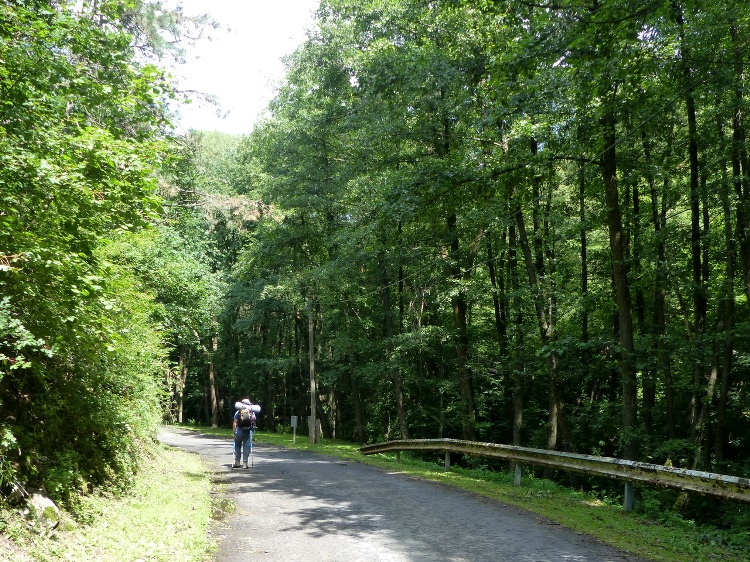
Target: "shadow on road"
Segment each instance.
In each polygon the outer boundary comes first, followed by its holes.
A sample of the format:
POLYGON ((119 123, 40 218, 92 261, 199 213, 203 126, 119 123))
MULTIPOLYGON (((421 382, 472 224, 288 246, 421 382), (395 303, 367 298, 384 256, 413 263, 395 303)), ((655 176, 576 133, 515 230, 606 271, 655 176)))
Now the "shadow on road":
POLYGON ((219 560, 233 562, 249 552, 236 545, 252 542, 254 555, 272 559, 281 536, 287 542, 285 560, 375 560, 418 561, 437 560, 498 561, 646 561, 611 549, 587 537, 542 520, 530 513, 450 487, 370 466, 301 451, 256 443, 253 452, 253 468, 232 470, 232 439, 194 433, 186 430, 171 429, 162 435, 162 442, 201 454, 214 464, 219 480, 224 483, 238 507, 237 514, 230 518, 219 560), (242 516, 257 514, 250 529, 242 516))

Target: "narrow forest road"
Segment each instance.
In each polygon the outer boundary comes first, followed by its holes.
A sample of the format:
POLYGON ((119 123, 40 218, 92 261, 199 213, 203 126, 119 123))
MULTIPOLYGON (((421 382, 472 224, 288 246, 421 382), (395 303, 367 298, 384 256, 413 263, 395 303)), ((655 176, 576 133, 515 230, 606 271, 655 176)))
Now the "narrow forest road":
POLYGON ((253 466, 248 469, 231 469, 232 445, 230 439, 203 435, 170 427, 162 431, 160 438, 165 444, 200 454, 216 472, 218 480, 226 484, 227 494, 237 505, 236 511, 213 531, 221 537, 217 562, 263 561, 284 562, 300 561, 393 562, 431 561, 544 562, 560 561, 591 562, 645 562, 640 558, 622 553, 524 511, 445 486, 358 463, 265 445, 256 446, 253 451, 253 466))

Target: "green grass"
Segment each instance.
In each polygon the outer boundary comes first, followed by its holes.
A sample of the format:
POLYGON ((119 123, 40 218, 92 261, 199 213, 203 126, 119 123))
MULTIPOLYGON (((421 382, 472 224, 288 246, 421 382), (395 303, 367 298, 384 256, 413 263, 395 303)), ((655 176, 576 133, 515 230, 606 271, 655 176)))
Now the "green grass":
POLYGON ((199 562, 210 559, 213 548, 208 533, 212 512, 212 492, 215 488, 210 475, 198 456, 160 446, 144 462, 133 486, 123 495, 97 495, 83 496, 77 514, 86 523, 75 523, 69 515, 63 517, 63 523, 53 532, 32 528, 21 516, 10 510, 0 512, 0 560, 19 562, 86 561, 109 562, 131 561, 152 562, 177 560, 191 562, 199 562))

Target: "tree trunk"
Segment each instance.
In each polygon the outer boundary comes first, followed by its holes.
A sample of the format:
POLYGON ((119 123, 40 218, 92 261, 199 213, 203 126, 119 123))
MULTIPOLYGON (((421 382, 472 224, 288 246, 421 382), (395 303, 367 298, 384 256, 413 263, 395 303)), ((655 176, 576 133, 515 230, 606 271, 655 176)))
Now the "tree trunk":
POLYGON ((188 365, 190 352, 188 346, 181 345, 179 349, 178 368, 178 376, 177 385, 175 391, 175 397, 178 423, 183 423, 184 419, 184 392, 188 370, 188 365))
MULTIPOLYGON (((542 198, 541 193, 542 177, 538 174, 534 174, 532 181, 532 206, 533 238, 534 264, 538 278, 543 278, 545 275, 544 233, 541 228, 542 221, 540 207, 542 198)), ((538 153, 538 141, 534 138, 530 138, 530 148, 533 159, 538 153)))
POLYGON ((523 373, 524 363, 520 357, 520 351, 524 348, 523 309, 519 294, 518 267, 516 249, 518 245, 515 226, 511 223, 508 228, 508 276, 512 295, 516 295, 513 299, 512 307, 514 314, 515 358, 511 363, 513 370, 513 397, 512 444, 518 446, 522 445, 523 415, 524 393, 525 393, 523 373))
POLYGON ((314 444, 319 442, 318 426, 317 419, 317 383, 315 367, 315 358, 314 331, 315 327, 313 301, 312 296, 307 296, 308 312, 308 346, 310 393, 310 423, 308 424, 309 438, 310 443, 314 444))
POLYGON ((352 397, 355 413, 355 433, 359 443, 366 443, 366 438, 363 403, 360 392, 359 382, 355 373, 350 373, 352 397))
MULTIPOLYGON (((655 290, 653 296, 653 331, 656 337, 654 341, 654 356, 659 358, 663 370, 667 436, 671 439, 676 439, 674 400, 674 390, 672 382, 671 363, 670 355, 665 342, 666 330, 666 318, 665 309, 667 274, 666 244, 662 232, 666 225, 666 196, 669 186, 669 177, 663 177, 663 193, 660 204, 654 176, 649 172, 647 177, 650 190, 652 222, 657 244, 657 262, 655 290)), ((652 161, 650 147, 644 132, 643 142, 646 165, 650 170, 652 161)), ((669 130, 666 157, 670 156, 672 141, 672 129, 669 130)))
MULTIPOLYGON (((655 358, 661 358, 658 362, 663 370, 664 380, 664 392, 666 405, 667 433, 671 439, 675 439, 674 408, 674 401, 671 377, 670 357, 665 348, 664 338, 666 331, 665 301, 666 297, 666 247, 664 239, 660 234, 666 222, 666 207, 664 203, 669 182, 668 177, 664 178, 662 203, 660 212, 659 199, 656 187, 656 179, 652 171, 652 164, 651 145, 645 131, 642 131, 642 141, 647 171, 646 176, 650 194, 652 222, 657 246, 657 266, 656 270, 652 324, 648 332, 654 335, 652 347, 655 358)), ((658 367, 654 367, 644 379, 643 385, 644 401, 644 415, 646 431, 649 435, 653 433, 653 413, 656 397, 656 383, 659 373, 658 367)), ((668 138, 667 156, 670 152, 671 142, 671 129, 668 138)))
POLYGON ((734 301, 727 298, 724 310, 725 317, 724 318, 724 348, 716 416, 716 423, 714 435, 714 453, 717 464, 723 462, 725 458, 725 454, 724 450, 726 442, 726 415, 728 399, 729 387, 734 352, 733 343, 734 301))
POLYGON ((735 73, 734 105, 732 118, 733 140, 731 151, 733 182, 737 199, 736 215, 737 219, 737 235, 739 243, 743 278, 743 286, 747 300, 750 302, 750 168, 746 146, 746 132, 744 128, 743 111, 744 102, 743 85, 745 81, 744 55, 746 48, 744 41, 740 40, 737 20, 730 20, 730 35, 733 49, 735 73))
MULTIPOLYGON (((457 333, 456 338, 457 376, 461 399, 462 425, 463 439, 476 440, 475 428, 474 393, 470 370, 468 364, 469 347, 467 317, 467 305, 464 291, 459 288, 452 297, 453 323, 457 333)), ((450 244, 450 276, 459 284, 462 280, 462 275, 459 263, 459 240, 456 226, 457 218, 455 214, 451 214, 447 219, 448 237, 450 244)))
MULTIPOLYGON (((717 400, 716 423, 714 433, 714 454, 717 463, 722 463, 725 456, 724 452, 726 437, 726 414, 730 379, 733 356, 733 343, 735 300, 735 267, 737 250, 735 241, 733 236, 729 181, 726 175, 727 166, 722 164, 722 187, 720 191, 724 220, 726 263, 726 279, 724 289, 722 293, 722 302, 724 313, 724 343, 721 375, 717 400)), ((721 152, 725 153, 726 144, 721 119, 718 120, 719 137, 721 141, 721 152)))
POLYGON ((218 335, 213 335, 211 338, 211 351, 209 367, 209 386, 210 398, 211 420, 211 426, 215 428, 218 427, 219 411, 219 407, 217 383, 217 375, 215 359, 215 355, 218 349, 218 335))
POLYGON ((334 390, 331 390, 328 395, 329 417, 329 427, 330 435, 331 439, 336 439, 336 432, 338 417, 338 410, 336 396, 334 390))
MULTIPOLYGON (((398 280, 398 296, 399 318, 399 334, 406 329, 405 308, 404 299, 405 301, 404 290, 405 286, 404 273, 404 269, 402 263, 399 263, 398 280)), ((399 247, 399 255, 403 255, 402 238, 402 226, 401 221, 399 221, 397 230, 399 247)))
MULTIPOLYGON (((390 377, 393 382, 400 436, 401 439, 410 439, 409 435, 406 412, 403 395, 403 388, 402 379, 397 366, 390 368, 390 377)), ((394 350, 393 338, 394 336, 394 327, 390 288, 387 277, 384 276, 382 281, 383 285, 383 305, 384 309, 385 333, 387 344, 387 349, 389 356, 385 360, 390 364, 391 355, 394 350)))
POLYGON ((620 209, 617 173, 615 115, 611 107, 605 114, 602 120, 605 149, 602 166, 605 189, 605 201, 607 208, 607 220, 609 235, 618 323, 618 335, 621 348, 621 374, 623 406, 623 454, 627 460, 637 460, 639 452, 639 444, 636 436, 637 422, 637 391, 634 354, 634 347, 630 291, 628 281, 628 269, 625 259, 627 252, 625 236, 623 229, 620 209))
POLYGON ((295 364, 293 389, 295 394, 294 408, 296 412, 303 413, 308 411, 309 399, 309 371, 306 371, 304 366, 303 351, 304 342, 309 337, 308 330, 303 319, 302 312, 299 308, 295 308, 293 320, 294 340, 294 356, 295 364))
MULTIPOLYGON (((498 353, 499 361, 503 366, 501 375, 503 384, 503 404, 502 413, 497 414, 510 423, 511 428, 513 425, 513 395, 512 368, 510 364, 508 335, 507 302, 505 282, 505 274, 506 270, 503 259, 499 261, 499 268, 495 264, 495 259, 492 242, 492 236, 487 236, 487 264, 492 290, 495 324, 495 328, 498 339, 498 353), (498 278, 497 272, 498 268, 500 273, 498 278)), ((503 233, 503 240, 505 243, 505 233, 503 233)))
POLYGON ((518 234, 518 241, 521 248, 531 291, 534 296, 534 303, 542 345, 548 348, 547 360, 549 372, 549 386, 548 437, 547 448, 554 450, 559 447, 559 436, 560 425, 565 423, 565 414, 558 386, 558 380, 560 364, 559 354, 553 345, 557 337, 554 309, 547 313, 543 301, 545 297, 539 283, 536 265, 528 238, 523 213, 520 206, 516 201, 514 212, 518 234))
MULTIPOLYGON (((632 204, 633 212, 631 222, 632 260, 635 278, 640 279, 642 275, 641 258, 643 251, 641 240, 641 233, 642 227, 641 218, 640 191, 635 183, 632 192, 632 204)), ((642 416, 645 433, 650 437, 653 433, 653 414, 656 395, 655 373, 652 366, 648 365, 641 370, 641 384, 643 400, 642 409, 642 416)), ((635 309, 638 333, 647 337, 653 332, 651 324, 646 321, 646 309, 644 292, 641 284, 637 284, 635 288, 635 309)), ((650 186, 654 181, 653 175, 649 170, 647 178, 650 186)))
MULTIPOLYGON (((691 258, 692 268, 694 312, 693 329, 693 337, 698 343, 705 330, 705 324, 707 309, 707 300, 705 296, 704 287, 702 261, 702 242, 700 200, 696 118, 694 97, 689 90, 686 102, 687 107, 689 131, 690 186, 691 220, 691 258)), ((703 374, 700 361, 696 360, 694 368, 693 393, 691 400, 691 422, 695 433, 698 423, 699 398, 701 391, 703 374)), ((690 74, 686 69, 685 76, 686 81, 690 78, 690 74)), ((699 349, 695 356, 702 355, 699 349)))
MULTIPOLYGON (((588 294, 588 263, 587 254, 588 250, 587 231, 587 217, 585 205, 585 189, 586 185, 585 166, 581 165, 579 172, 579 216, 581 227, 580 235, 581 283, 581 295, 583 304, 581 316, 581 342, 584 344, 588 343, 590 338, 589 331, 588 294)), ((582 354, 582 371, 583 380, 588 379, 590 356, 590 352, 588 347, 584 347, 582 354)))
POLYGON ((269 431, 275 431, 276 407, 273 399, 274 393, 274 386, 272 379, 272 377, 274 370, 271 370, 265 378, 263 386, 263 409, 260 414, 263 420, 263 428, 269 431))
POLYGON ((693 313, 692 334, 689 334, 696 344, 695 359, 693 370, 693 384, 689 414, 692 439, 699 439, 701 419, 701 406, 700 401, 703 394, 703 386, 704 375, 702 367, 701 337, 704 333, 707 310, 707 299, 705 293, 705 285, 702 248, 703 236, 701 225, 701 196, 696 108, 691 69, 687 62, 690 58, 690 52, 685 41, 684 20, 681 6, 673 0, 672 5, 674 17, 679 29, 682 82, 685 89, 685 104, 688 126, 688 151, 690 172, 689 183, 691 218, 691 256, 693 291, 693 313))
MULTIPOLYGON (((702 397, 701 404, 696 422, 694 430, 695 440, 699 452, 695 455, 691 468, 694 469, 701 468, 705 470, 710 470, 709 454, 707 425, 709 420, 709 411, 713 403, 714 396, 719 373, 719 365, 721 341, 717 335, 714 342, 711 364, 709 371, 708 380, 705 386, 705 393, 702 397)), ((725 315, 722 302, 718 315, 720 319, 717 325, 716 332, 721 334, 724 330, 723 321, 725 315)))
MULTIPOLYGON (((507 336, 507 310, 500 300, 504 299, 505 291, 504 283, 502 275, 498 280, 493 249, 491 236, 487 236, 487 262, 489 275, 492 288, 492 293, 494 310, 495 326, 498 338, 498 342, 499 354, 501 358, 506 358, 508 347, 507 336)), ((499 270, 503 271, 502 262, 499 270)))

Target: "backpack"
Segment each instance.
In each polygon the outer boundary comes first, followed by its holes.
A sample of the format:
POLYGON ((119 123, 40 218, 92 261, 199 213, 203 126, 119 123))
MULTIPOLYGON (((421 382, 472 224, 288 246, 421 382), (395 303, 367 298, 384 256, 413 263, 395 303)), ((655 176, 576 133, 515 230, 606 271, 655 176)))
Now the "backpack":
POLYGON ((248 407, 240 410, 238 418, 238 426, 244 428, 254 428, 256 424, 256 417, 255 412, 248 407))

